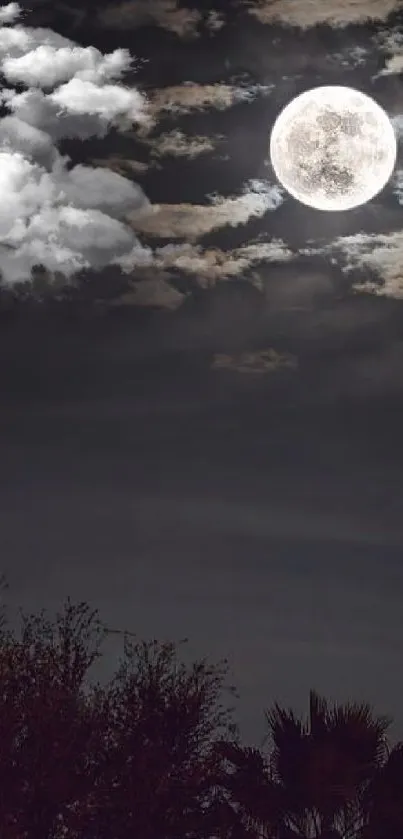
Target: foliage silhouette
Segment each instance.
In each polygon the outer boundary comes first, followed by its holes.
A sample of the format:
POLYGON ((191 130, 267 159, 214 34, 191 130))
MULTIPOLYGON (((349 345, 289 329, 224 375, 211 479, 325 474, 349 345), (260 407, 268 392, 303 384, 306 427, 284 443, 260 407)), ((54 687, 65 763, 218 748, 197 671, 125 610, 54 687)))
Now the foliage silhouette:
MULTIPOLYGON (((231 797, 232 804, 245 826, 254 830, 255 835, 275 839, 382 839, 375 831, 377 817, 383 827, 387 822, 382 806, 389 807, 387 795, 392 796, 396 806, 395 823, 401 830, 403 811, 403 778, 401 753, 389 752, 386 733, 391 721, 388 717, 374 715, 369 705, 353 703, 330 707, 313 689, 310 693, 309 714, 307 722, 296 716, 292 709, 282 708, 277 702, 265 713, 268 729, 266 743, 270 748, 266 758, 257 750, 223 744, 220 751, 233 768, 224 784, 231 797)), ((399 833, 392 839, 403 839, 403 832, 399 833)))
MULTIPOLYGON (((238 728, 232 721, 233 708, 225 708, 219 700, 227 664, 209 665, 204 658, 188 667, 178 661, 175 644, 131 640, 125 633, 123 655, 116 674, 107 685, 86 683, 88 671, 98 656, 108 630, 86 603, 72 604, 70 600, 52 623, 44 613, 22 616, 21 638, 16 638, 4 628, 0 640, 0 836, 10 839, 58 839, 67 835, 71 839, 125 839, 141 835, 143 839, 203 837, 203 818, 211 829, 218 761, 212 744, 223 735, 238 739, 238 728)), ((234 687, 224 688, 234 695, 234 687)))
MULTIPOLYGON (((241 745, 238 726, 233 720, 234 707, 226 707, 221 700, 223 690, 236 697, 235 687, 226 685, 227 661, 211 664, 204 658, 187 666, 178 659, 178 644, 138 640, 134 634, 109 629, 85 602, 74 604, 69 598, 53 621, 45 613, 22 615, 19 637, 8 629, 4 604, 0 621, 0 837, 6 839, 403 839, 403 743, 391 747, 386 737, 391 720, 375 714, 367 703, 330 704, 312 689, 306 721, 277 703, 265 712, 268 733, 262 749, 241 745), (114 676, 104 685, 90 680, 90 668, 102 654, 103 641, 112 631, 123 636, 123 652, 114 676)), ((5 578, 0 579, 0 589, 6 590, 5 578)))

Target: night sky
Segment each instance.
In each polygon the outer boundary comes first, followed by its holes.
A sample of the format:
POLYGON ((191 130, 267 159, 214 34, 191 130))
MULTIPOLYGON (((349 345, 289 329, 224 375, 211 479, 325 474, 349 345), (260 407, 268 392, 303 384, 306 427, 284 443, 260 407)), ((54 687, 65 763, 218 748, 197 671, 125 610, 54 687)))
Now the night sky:
MULTIPOLYGON (((161 640, 189 639, 187 655, 230 659, 230 679, 240 692, 236 715, 245 742, 259 743, 265 734, 263 710, 276 699, 306 711, 310 687, 334 700, 364 700, 396 719, 395 734, 402 738, 403 566, 403 163, 401 143, 394 177, 370 204, 345 213, 320 213, 295 202, 277 184, 268 159, 269 132, 278 111, 300 91, 322 84, 347 84, 372 95, 392 117, 398 138, 403 134, 403 4, 389 0, 326 3, 331 12, 314 12, 308 0, 191 3, 157 0, 146 2, 53 4, 46 1, 31 4, 23 25, 48 27, 83 46, 92 45, 104 53, 123 47, 141 60, 124 82, 147 95, 153 124, 83 140, 63 140, 59 147, 73 162, 106 167, 139 184, 152 207, 126 216, 149 260, 125 274, 114 265, 83 271, 56 286, 51 277, 24 286, 4 281, 0 291, 0 512, 1 566, 10 581, 10 606, 56 610, 68 595, 96 606, 109 625, 161 640)), ((118 642, 110 642, 104 669, 113 668, 118 642)))

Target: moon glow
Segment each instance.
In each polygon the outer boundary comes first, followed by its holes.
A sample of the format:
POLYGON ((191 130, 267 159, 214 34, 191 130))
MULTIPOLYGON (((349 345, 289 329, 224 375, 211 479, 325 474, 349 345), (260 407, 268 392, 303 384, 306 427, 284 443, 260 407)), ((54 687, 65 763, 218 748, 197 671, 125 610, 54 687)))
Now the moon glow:
POLYGON ((397 146, 395 132, 387 114, 372 98, 352 88, 340 86, 321 86, 307 91, 296 97, 284 108, 275 121, 270 138, 270 158, 276 176, 288 193, 305 205, 324 211, 339 211, 351 209, 366 203, 381 191, 390 178, 396 162, 397 146))

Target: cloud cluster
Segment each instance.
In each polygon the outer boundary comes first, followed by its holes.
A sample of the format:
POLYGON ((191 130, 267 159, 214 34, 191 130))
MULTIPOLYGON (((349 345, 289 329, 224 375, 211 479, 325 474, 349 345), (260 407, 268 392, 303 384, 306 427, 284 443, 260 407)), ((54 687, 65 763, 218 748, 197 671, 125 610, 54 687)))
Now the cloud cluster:
POLYGON ((105 135, 112 125, 119 130, 135 123, 145 124, 148 119, 146 99, 137 91, 117 82, 133 63, 128 50, 117 50, 105 56, 93 47, 84 48, 48 29, 25 27, 16 23, 21 10, 15 2, 0 8, 0 71, 9 87, 0 90, 0 101, 8 114, 0 119, 0 261, 2 281, 7 284, 30 280, 35 266, 43 266, 50 274, 58 272, 68 279, 83 269, 100 269, 109 264, 123 265, 126 270, 141 261, 142 247, 125 221, 126 213, 141 213, 148 209, 149 202, 139 186, 110 170, 79 165, 69 168, 70 160, 60 154, 56 143, 63 138, 86 138, 105 135))

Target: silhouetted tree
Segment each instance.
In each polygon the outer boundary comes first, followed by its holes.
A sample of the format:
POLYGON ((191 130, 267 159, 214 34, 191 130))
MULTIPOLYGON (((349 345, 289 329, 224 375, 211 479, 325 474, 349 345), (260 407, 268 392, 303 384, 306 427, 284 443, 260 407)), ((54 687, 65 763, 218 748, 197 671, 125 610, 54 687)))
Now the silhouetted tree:
POLYGON ((84 691, 84 679, 89 668, 98 655, 102 631, 95 614, 83 603, 74 606, 68 601, 64 612, 58 615, 54 625, 46 619, 43 612, 38 615, 22 616, 21 638, 16 640, 9 631, 3 632, 0 645, 0 835, 7 837, 13 830, 20 839, 46 839, 57 835, 58 825, 69 803, 90 788, 93 779, 87 757, 94 749, 104 724, 102 703, 90 701, 84 691))
POLYGON ((403 743, 398 743, 390 752, 384 765, 378 769, 365 794, 364 800, 366 816, 362 839, 402 839, 403 835, 403 743))
POLYGON ((219 759, 212 745, 226 736, 236 740, 240 735, 232 719, 233 708, 225 708, 219 700, 227 667, 225 662, 210 666, 204 658, 188 667, 178 661, 174 643, 132 642, 126 634, 123 655, 115 677, 105 686, 88 684, 88 671, 98 656, 107 629, 85 603, 74 605, 69 601, 54 623, 43 614, 24 616, 20 640, 4 629, 0 641, 0 836, 6 839, 109 839, 181 839, 204 838, 223 829, 218 821, 215 790, 219 773, 219 759))
POLYGON ((53 622, 42 613, 22 616, 21 636, 16 637, 8 628, 0 609, 0 839, 403 839, 403 743, 390 748, 385 735, 391 720, 375 715, 368 704, 330 705, 311 690, 308 719, 304 720, 276 703, 266 713, 268 732, 265 750, 240 745, 238 728, 232 720, 233 708, 226 708, 220 700, 223 688, 236 695, 234 687, 224 687, 227 660, 211 666, 205 658, 188 666, 178 660, 176 644, 140 641, 131 633, 123 633, 123 652, 114 677, 105 685, 90 682, 89 671, 100 654, 103 640, 110 631, 86 603, 72 604, 70 598, 53 622))
POLYGON ((384 717, 375 717, 367 704, 348 704, 329 707, 326 701, 311 690, 308 721, 304 721, 297 717, 291 709, 285 709, 276 704, 265 714, 269 729, 268 740, 270 747, 269 758, 264 762, 259 751, 236 747, 231 753, 226 743, 221 749, 234 767, 232 780, 224 783, 244 824, 253 827, 257 835, 275 839, 357 839, 361 836, 365 819, 365 793, 383 765, 387 754, 386 731, 391 721, 384 717))
POLYGON ((219 761, 213 747, 223 735, 238 738, 237 728, 231 721, 232 709, 225 709, 218 700, 227 666, 208 665, 205 659, 195 663, 189 668, 177 661, 175 645, 170 643, 134 642, 126 639, 124 660, 108 688, 109 728, 104 734, 108 745, 99 779, 80 812, 80 824, 85 836, 94 839, 125 839, 129 836, 140 836, 144 839, 176 839, 209 836, 214 808, 214 792, 219 770, 219 761))

